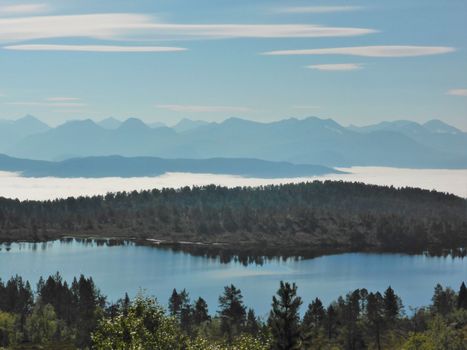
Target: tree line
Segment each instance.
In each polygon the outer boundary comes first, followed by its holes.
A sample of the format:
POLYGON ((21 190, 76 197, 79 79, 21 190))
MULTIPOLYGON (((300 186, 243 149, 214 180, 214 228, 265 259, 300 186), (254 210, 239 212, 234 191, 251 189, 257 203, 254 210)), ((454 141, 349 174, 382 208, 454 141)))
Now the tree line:
POLYGON ((23 201, 0 198, 0 241, 7 242, 23 240, 42 241, 68 236, 79 237, 109 237, 145 241, 155 239, 168 243, 187 241, 206 243, 190 248, 211 251, 220 249, 253 252, 269 255, 287 254, 309 256, 328 252, 347 251, 372 251, 417 252, 429 250, 455 249, 467 247, 467 200, 450 194, 411 188, 398 188, 334 181, 314 182, 307 183, 250 187, 227 188, 213 185, 201 187, 110 193, 104 196, 69 198, 50 201, 23 201))
POLYGON ((245 305, 241 291, 234 285, 225 286, 223 293, 219 296, 217 310, 213 312, 202 297, 191 301, 188 291, 174 289, 169 298, 167 310, 155 299, 140 293, 132 300, 126 295, 115 303, 108 303, 90 278, 82 276, 75 278, 69 285, 58 273, 45 279, 40 279, 34 293, 29 283, 17 275, 5 282, 0 281, 0 349, 118 349, 247 350, 342 349, 348 350, 379 349, 430 350, 434 349, 467 350, 467 288, 463 282, 458 291, 437 285, 434 289, 431 305, 417 309, 409 315, 405 312, 401 299, 390 286, 382 293, 361 288, 355 290, 325 306, 319 298, 313 299, 305 306, 295 283, 281 282, 276 294, 272 298, 270 315, 263 319, 245 305), (301 307, 306 311, 301 318, 301 307))

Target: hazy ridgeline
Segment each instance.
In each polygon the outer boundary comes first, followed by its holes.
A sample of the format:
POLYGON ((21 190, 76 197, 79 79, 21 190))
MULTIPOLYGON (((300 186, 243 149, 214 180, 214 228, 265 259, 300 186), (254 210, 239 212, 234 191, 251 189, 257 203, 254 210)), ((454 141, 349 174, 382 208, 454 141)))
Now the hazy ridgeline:
POLYGON ((215 350, 240 349, 256 350, 277 349, 344 349, 348 350, 369 349, 438 349, 461 350, 467 347, 467 288, 462 281, 458 293, 450 288, 444 288, 439 284, 435 287, 431 305, 405 313, 401 299, 390 286, 384 292, 372 291, 362 288, 352 291, 326 306, 317 298, 310 300, 300 298, 296 284, 281 282, 276 295, 272 297, 271 310, 268 317, 260 318, 244 304, 241 290, 232 285, 225 286, 224 291, 218 298, 218 305, 208 305, 202 297, 192 300, 185 289, 178 292, 175 288, 169 298, 167 311, 156 299, 147 297, 140 293, 131 301, 127 294, 115 303, 108 303, 91 278, 74 278, 70 286, 58 273, 45 279, 40 278, 34 294, 30 284, 17 275, 4 283, 0 279, 0 346, 10 349, 174 349, 194 350, 209 349, 215 350), (302 307, 306 310, 302 318, 300 312, 302 307))
POLYGON ((350 251, 375 251, 418 252, 430 249, 455 249, 467 246, 467 200, 455 196, 438 192, 409 188, 399 189, 355 183, 317 182, 250 188, 228 188, 215 186, 112 193, 102 196, 72 198, 50 201, 23 201, 0 199, 0 240, 8 242, 22 240, 42 241, 69 236, 131 239, 143 241, 150 239, 160 240, 167 245, 183 241, 205 243, 202 249, 245 251, 260 254, 284 254, 309 256, 327 252, 350 251))
POLYGON ((23 158, 47 160, 60 160, 78 157, 120 155, 129 157, 144 156, 197 159, 210 158, 253 158, 274 161, 284 161, 301 164, 317 164, 330 167, 369 166, 379 166, 421 168, 441 168, 458 169, 467 167, 467 133, 438 120, 433 120, 423 124, 405 120, 381 123, 364 127, 345 127, 331 119, 312 117, 299 120, 294 118, 265 123, 231 117, 220 123, 199 123, 188 121, 172 128, 157 125, 152 127, 135 118, 115 123, 110 127, 104 123, 97 124, 91 120, 69 121, 52 129, 31 116, 16 121, 0 122, 0 153, 23 158))

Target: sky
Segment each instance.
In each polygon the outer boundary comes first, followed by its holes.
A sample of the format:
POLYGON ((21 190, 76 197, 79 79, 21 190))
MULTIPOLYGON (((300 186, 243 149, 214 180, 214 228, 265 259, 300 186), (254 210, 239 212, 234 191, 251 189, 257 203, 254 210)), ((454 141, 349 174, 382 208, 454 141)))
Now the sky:
POLYGON ((54 126, 69 120, 90 118, 98 121, 111 116, 121 119, 137 117, 149 122, 163 122, 170 125, 183 118, 217 121, 237 117, 266 122, 291 117, 315 116, 333 119, 343 124, 365 125, 387 120, 407 119, 419 122, 437 118, 467 131, 467 0, 461 0, 325 0, 126 0, 82 0, 0 1, 0 119, 16 119, 29 113, 54 126))

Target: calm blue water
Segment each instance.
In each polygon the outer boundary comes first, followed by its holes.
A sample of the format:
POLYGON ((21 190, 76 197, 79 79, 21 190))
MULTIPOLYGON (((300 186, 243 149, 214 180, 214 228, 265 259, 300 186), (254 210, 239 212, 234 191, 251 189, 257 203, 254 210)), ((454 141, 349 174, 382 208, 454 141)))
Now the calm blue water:
POLYGON ((40 276, 47 276, 59 271, 67 281, 80 274, 93 277, 97 285, 108 298, 114 301, 128 292, 133 297, 141 287, 147 294, 154 295, 165 305, 173 288, 186 288, 193 300, 200 295, 207 300, 212 314, 217 308, 217 299, 225 285, 232 283, 242 290, 246 304, 254 307, 259 315, 265 316, 270 308, 271 299, 281 280, 296 282, 305 304, 317 297, 321 298, 326 304, 351 290, 364 287, 371 291, 384 290, 390 284, 403 299, 404 305, 414 307, 429 304, 435 283, 453 287, 457 290, 462 280, 467 281, 467 259, 444 257, 433 257, 390 254, 371 254, 355 253, 325 256, 309 260, 267 261, 262 266, 254 265, 245 266, 236 262, 222 264, 216 259, 192 256, 188 254, 143 246, 128 245, 122 246, 99 246, 94 243, 89 244, 55 241, 42 244, 20 243, 11 245, 8 252, 5 245, 0 245, 0 277, 4 280, 17 273, 35 285, 40 276))

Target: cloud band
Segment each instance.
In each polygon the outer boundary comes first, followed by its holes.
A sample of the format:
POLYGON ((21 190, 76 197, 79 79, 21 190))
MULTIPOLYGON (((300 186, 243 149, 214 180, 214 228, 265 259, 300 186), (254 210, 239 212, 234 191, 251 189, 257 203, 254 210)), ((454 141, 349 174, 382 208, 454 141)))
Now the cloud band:
POLYGON ((109 53, 116 52, 174 52, 186 51, 186 48, 176 47, 145 46, 125 46, 103 45, 60 45, 38 44, 32 44, 28 45, 13 45, 4 47, 4 49, 10 50, 27 51, 63 51, 86 52, 105 52, 109 53))
POLYGON ((443 54, 449 53, 455 51, 455 48, 451 47, 433 46, 362 46, 360 47, 350 47, 334 48, 314 49, 292 50, 282 50, 265 52, 264 55, 344 55, 368 57, 410 57, 443 54))

